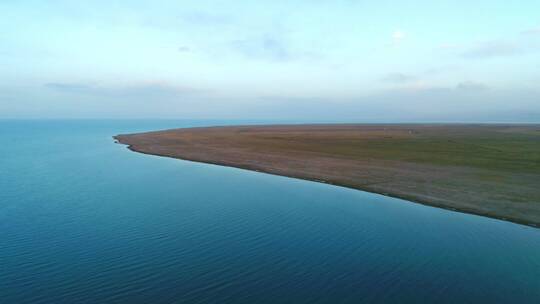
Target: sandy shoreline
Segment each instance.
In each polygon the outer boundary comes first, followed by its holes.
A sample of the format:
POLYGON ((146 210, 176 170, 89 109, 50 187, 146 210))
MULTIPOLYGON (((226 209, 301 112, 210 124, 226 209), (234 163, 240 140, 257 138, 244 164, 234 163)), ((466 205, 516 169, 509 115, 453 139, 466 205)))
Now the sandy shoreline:
POLYGON ((540 175, 538 156, 534 153, 540 146, 540 126, 536 125, 290 125, 286 126, 250 126, 191 128, 114 136, 118 141, 136 152, 239 168, 342 186, 404 199, 432 206, 505 220, 536 227, 540 226, 540 175))

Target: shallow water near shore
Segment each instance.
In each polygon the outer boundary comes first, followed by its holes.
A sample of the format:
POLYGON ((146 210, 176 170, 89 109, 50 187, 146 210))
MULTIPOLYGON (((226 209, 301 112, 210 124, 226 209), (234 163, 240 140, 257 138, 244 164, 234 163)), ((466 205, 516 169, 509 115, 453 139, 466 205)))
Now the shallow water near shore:
POLYGON ((276 303, 441 302, 539 303, 540 299, 540 229, 482 217, 439 209, 379 195, 318 183, 242 170, 135 153, 113 141, 113 135, 180 127, 248 123, 231 121, 134 121, 128 120, 0 121, 0 303, 194 303, 211 302, 276 303))

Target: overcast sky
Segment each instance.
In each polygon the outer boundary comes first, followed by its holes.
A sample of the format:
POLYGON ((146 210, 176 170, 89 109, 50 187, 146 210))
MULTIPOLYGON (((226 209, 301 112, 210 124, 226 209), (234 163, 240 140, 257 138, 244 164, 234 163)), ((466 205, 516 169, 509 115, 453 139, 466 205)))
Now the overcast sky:
POLYGON ((495 121, 540 122, 540 0, 504 1, 243 1, 45 1, 1 0, 0 5, 0 118, 219 118, 371 121, 495 121))

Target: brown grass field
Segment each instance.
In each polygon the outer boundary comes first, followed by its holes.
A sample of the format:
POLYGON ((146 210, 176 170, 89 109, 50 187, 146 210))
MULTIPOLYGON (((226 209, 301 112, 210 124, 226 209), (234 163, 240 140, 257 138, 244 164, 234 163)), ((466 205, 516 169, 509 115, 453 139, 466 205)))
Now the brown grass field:
POLYGON ((394 124, 382 125, 337 124, 333 125, 291 125, 212 127, 179 129, 115 136, 119 142, 128 145, 131 150, 143 153, 241 168, 354 188, 409 200, 428 205, 501 219, 532 226, 540 227, 540 125, 530 125, 394 124))

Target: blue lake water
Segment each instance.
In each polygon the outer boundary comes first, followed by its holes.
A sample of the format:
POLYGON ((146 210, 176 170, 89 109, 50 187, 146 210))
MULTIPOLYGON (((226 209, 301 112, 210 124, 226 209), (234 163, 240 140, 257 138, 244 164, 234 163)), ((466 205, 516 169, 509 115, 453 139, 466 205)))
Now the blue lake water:
POLYGON ((89 121, 0 121, 0 303, 318 303, 358 303, 362 302, 393 303, 431 302, 446 303, 540 303, 540 229, 425 206, 387 197, 334 186, 241 170, 140 154, 114 143, 111 137, 116 134, 179 127, 236 123, 213 121, 89 121))

